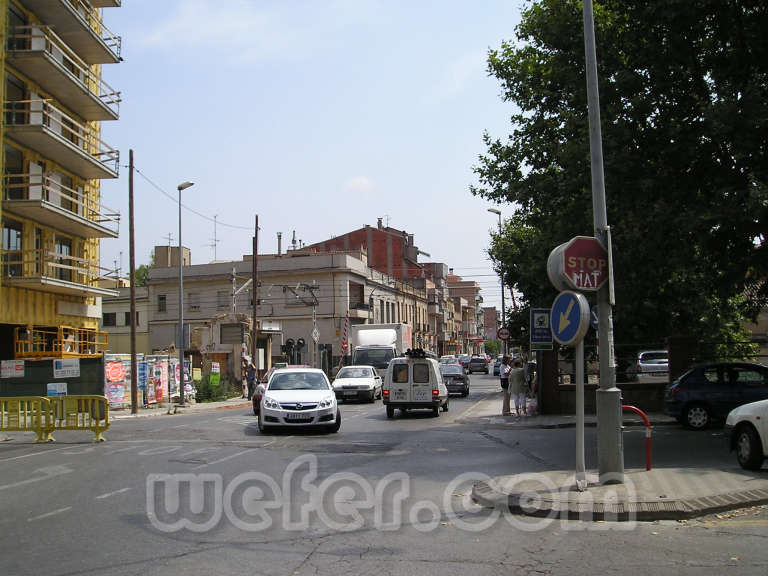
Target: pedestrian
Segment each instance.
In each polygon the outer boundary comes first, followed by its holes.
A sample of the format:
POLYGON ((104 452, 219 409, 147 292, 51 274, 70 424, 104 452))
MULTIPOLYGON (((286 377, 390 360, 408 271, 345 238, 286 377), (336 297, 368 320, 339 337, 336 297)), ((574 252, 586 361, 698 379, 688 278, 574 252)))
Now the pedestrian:
POLYGON ((510 392, 509 388, 510 358, 508 355, 504 355, 499 369, 500 383, 503 393, 502 415, 509 415, 511 411, 510 408, 510 392))
POLYGON ((521 358, 516 358, 511 369, 509 370, 508 383, 508 389, 514 400, 516 414, 520 417, 522 409, 522 414, 527 414, 527 407, 526 396, 527 390, 525 370, 521 358))
POLYGON ((249 362, 246 371, 246 376, 248 392, 248 399, 251 399, 255 390, 256 369, 252 362, 249 362))

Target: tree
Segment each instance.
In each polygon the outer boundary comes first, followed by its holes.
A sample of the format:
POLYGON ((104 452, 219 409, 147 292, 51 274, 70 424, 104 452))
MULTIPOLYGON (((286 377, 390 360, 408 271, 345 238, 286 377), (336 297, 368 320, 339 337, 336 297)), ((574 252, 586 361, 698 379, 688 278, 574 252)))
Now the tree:
POLYGON ((146 286, 148 283, 150 270, 155 266, 154 251, 150 255, 150 260, 148 265, 143 264, 136 268, 135 274, 135 278, 136 286, 146 286))
MULTIPOLYGON (((759 0, 597 0, 595 19, 608 219, 612 231, 617 307, 613 310, 617 342, 662 342, 670 335, 683 334, 706 339, 727 339, 745 318, 754 319, 768 297, 768 264, 764 226, 768 201, 768 44, 763 39, 768 20, 768 6, 759 0)), ((493 201, 511 203, 518 209, 488 250, 506 281, 524 295, 524 304, 549 305, 556 294, 546 275, 546 257, 554 247, 578 234, 593 234, 582 11, 581 3, 574 0, 541 0, 529 3, 516 30, 517 43, 508 42, 489 52, 488 71, 501 81, 503 99, 515 105, 511 135, 504 141, 484 135, 487 150, 474 168, 480 182, 471 193, 493 201)))

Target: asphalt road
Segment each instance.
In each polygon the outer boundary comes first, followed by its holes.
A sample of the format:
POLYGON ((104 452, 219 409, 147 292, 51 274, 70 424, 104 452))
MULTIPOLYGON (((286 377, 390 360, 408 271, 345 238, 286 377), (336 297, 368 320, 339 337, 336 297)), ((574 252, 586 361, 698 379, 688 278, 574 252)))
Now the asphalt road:
MULTIPOLYGON (((435 419, 427 412, 387 419, 382 404, 342 404, 343 424, 339 434, 311 433, 259 434, 254 416, 246 409, 115 421, 104 444, 90 444, 91 434, 60 433, 56 445, 34 445, 28 436, 12 435, 14 440, 0 444, 0 574, 53 576, 99 574, 121 575, 272 574, 577 574, 619 572, 625 574, 699 574, 725 570, 741 574, 768 574, 768 513, 762 508, 686 522, 619 524, 500 517, 497 512, 478 508, 468 499, 472 483, 485 477, 573 467, 574 430, 543 430, 484 425, 473 417, 486 402, 500 400, 496 377, 473 375, 470 398, 451 397, 450 411, 435 419)), ((654 431, 655 466, 713 466, 734 465, 717 430, 697 434, 672 425, 654 431)), ((642 467, 644 434, 638 429, 625 433, 626 467, 642 467)), ((594 429, 587 429, 587 466, 595 467, 594 429)))

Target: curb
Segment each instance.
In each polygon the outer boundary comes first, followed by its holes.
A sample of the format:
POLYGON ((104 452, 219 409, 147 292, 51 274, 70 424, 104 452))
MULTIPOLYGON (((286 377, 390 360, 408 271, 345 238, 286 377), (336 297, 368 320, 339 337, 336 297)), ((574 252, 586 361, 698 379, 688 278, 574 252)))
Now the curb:
POLYGON ((236 403, 232 403, 232 405, 212 406, 209 407, 204 404, 196 404, 194 408, 190 406, 184 407, 180 407, 175 404, 161 408, 144 410, 135 415, 129 412, 116 414, 110 412, 110 420, 117 420, 143 418, 171 415, 190 414, 201 412, 210 412, 215 411, 240 409, 251 406, 251 402, 247 401, 236 403))
POLYGON ((544 518, 576 520, 597 522, 608 521, 616 522, 670 520, 685 520, 730 510, 765 504, 768 503, 768 489, 759 489, 719 494, 691 499, 643 500, 624 502, 595 502, 583 503, 548 499, 538 492, 515 494, 505 494, 497 491, 486 482, 481 482, 473 486, 471 498, 475 503, 486 508, 502 509, 516 515, 544 518))
MULTIPOLYGON (((485 422, 489 426, 505 428, 532 429, 559 429, 576 428, 576 422, 565 422, 543 423, 539 424, 533 423, 524 423, 518 420, 511 420, 506 422, 485 422)), ((675 426, 680 424, 675 421, 660 421, 651 423, 651 430, 658 427, 675 426)), ((645 424, 639 420, 632 420, 623 422, 623 428, 645 427, 645 424)), ((480 417, 464 419, 456 419, 457 423, 467 424, 497 417, 480 417)), ((597 428, 597 422, 585 422, 585 428, 597 428)))

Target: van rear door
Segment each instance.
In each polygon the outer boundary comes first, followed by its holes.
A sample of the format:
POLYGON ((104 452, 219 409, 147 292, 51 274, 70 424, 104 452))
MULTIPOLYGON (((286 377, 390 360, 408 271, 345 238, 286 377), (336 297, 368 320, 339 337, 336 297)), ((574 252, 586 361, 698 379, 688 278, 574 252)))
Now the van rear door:
POLYGON ((430 377, 430 363, 427 361, 414 361, 411 367, 412 373, 412 380, 411 397, 413 402, 418 403, 431 403, 432 399, 432 390, 433 388, 430 377))
POLYGON ((389 403, 393 404, 402 403, 407 403, 411 401, 411 388, 409 375, 410 369, 409 363, 403 362, 391 362, 389 369, 391 378, 389 403))

